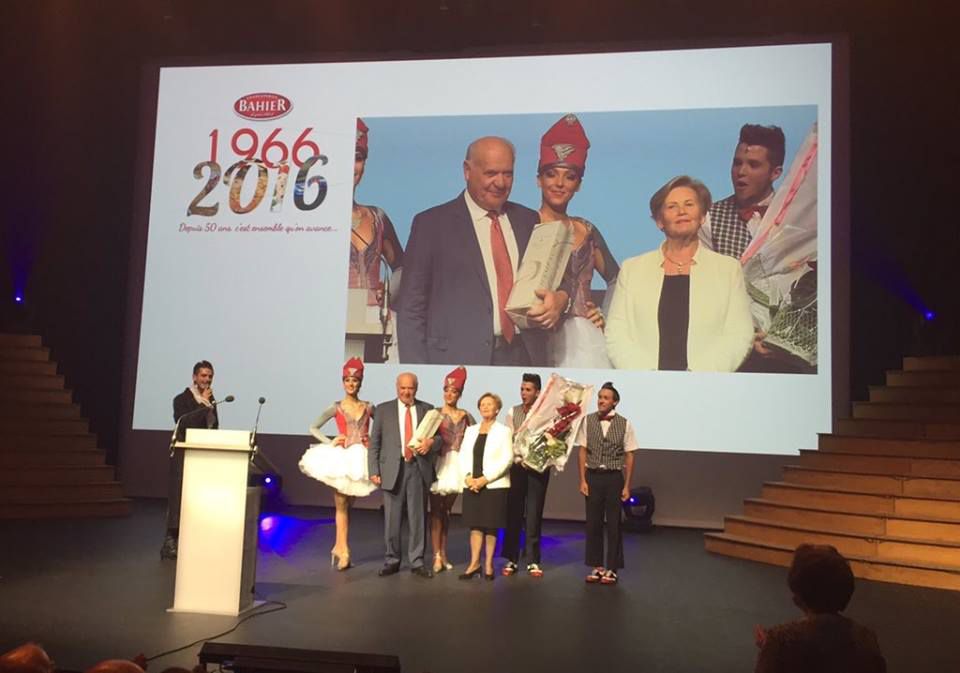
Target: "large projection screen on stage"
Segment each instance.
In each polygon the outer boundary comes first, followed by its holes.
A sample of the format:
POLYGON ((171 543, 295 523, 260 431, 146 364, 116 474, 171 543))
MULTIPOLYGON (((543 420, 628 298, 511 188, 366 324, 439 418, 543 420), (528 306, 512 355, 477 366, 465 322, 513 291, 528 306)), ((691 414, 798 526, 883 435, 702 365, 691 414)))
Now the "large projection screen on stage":
MULTIPOLYGON (((395 375, 410 369, 420 377, 420 398, 439 405, 443 375, 462 363, 470 370, 461 406, 473 410, 478 396, 489 389, 515 405, 522 371, 561 375, 594 386, 613 380, 623 397, 619 410, 634 422, 642 448, 785 455, 816 445, 816 433, 831 431, 833 402, 832 161, 834 46, 828 43, 486 58, 160 67, 145 208, 145 264, 130 279, 142 285, 142 300, 132 306, 135 373, 131 430, 168 430, 172 425, 170 398, 189 384, 193 362, 208 358, 216 366, 216 396, 236 395, 227 426, 252 426, 260 395, 270 400, 259 430, 276 435, 304 435, 312 419, 341 394, 341 368, 348 353, 365 353, 368 361, 361 398, 377 402, 392 398, 395 375), (772 203, 749 224, 753 238, 738 261, 747 285, 690 289, 689 371, 657 371, 657 361, 607 352, 611 338, 595 328, 589 345, 555 334, 530 335, 549 346, 526 367, 446 359, 455 324, 487 309, 465 297, 463 306, 430 304, 431 283, 470 284, 480 267, 447 277, 432 272, 445 245, 478 246, 476 238, 454 240, 426 227, 410 234, 417 213, 462 197, 464 152, 471 141, 489 135, 510 139, 516 150, 510 201, 537 210, 542 202, 537 171, 543 133, 568 114, 575 114, 591 142, 582 183, 567 212, 592 222, 616 267, 658 248, 665 238, 649 213, 653 192, 678 174, 700 179, 717 203, 734 194, 732 167, 742 125, 778 126, 784 133, 785 154, 772 203), (351 224, 358 117, 366 125, 369 153, 355 197, 378 214, 375 241, 393 239, 404 254, 402 273, 393 275, 390 331, 400 325, 399 344, 382 363, 368 333, 380 328, 376 291, 354 290, 361 265, 385 266, 356 251, 351 224), (727 341, 736 292, 744 293, 754 326, 769 330, 773 354, 769 372, 730 371, 727 341), (724 332, 693 333, 719 315, 724 332)), ((649 289, 593 273, 590 292, 612 320, 610 298, 616 285, 629 303, 649 289)), ((618 328, 629 342, 656 329, 632 313, 618 328)), ((721 215, 711 213, 711 227, 721 230, 721 215)))

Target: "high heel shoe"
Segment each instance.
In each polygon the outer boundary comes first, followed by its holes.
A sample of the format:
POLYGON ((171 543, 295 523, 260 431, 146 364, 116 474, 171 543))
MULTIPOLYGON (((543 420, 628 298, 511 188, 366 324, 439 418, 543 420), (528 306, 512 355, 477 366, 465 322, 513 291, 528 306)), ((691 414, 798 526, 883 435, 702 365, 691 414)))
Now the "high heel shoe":
POLYGON ((481 571, 481 567, 479 565, 477 568, 471 571, 467 571, 463 573, 458 576, 460 580, 469 580, 480 575, 481 571))
POLYGON ((351 567, 350 553, 348 549, 347 551, 339 556, 339 561, 336 567, 336 571, 345 571, 351 567))
POLYGON ((437 574, 444 571, 449 569, 445 563, 444 565, 441 553, 437 552, 434 557, 433 567, 432 567, 434 574, 437 574))
POLYGON ((491 581, 495 580, 496 576, 494 572, 489 572, 491 573, 484 572, 483 575, 485 580, 491 581))
POLYGON ((450 563, 448 559, 444 558, 442 561, 443 566, 445 570, 450 571, 454 569, 454 565, 450 563))

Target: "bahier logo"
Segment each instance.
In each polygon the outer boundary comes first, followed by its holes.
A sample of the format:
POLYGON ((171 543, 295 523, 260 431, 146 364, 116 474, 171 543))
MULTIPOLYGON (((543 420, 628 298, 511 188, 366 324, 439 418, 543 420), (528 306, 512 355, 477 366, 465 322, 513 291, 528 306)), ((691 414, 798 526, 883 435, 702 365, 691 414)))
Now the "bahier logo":
POLYGON ((238 99, 234 104, 234 110, 237 115, 245 119, 256 121, 273 120, 284 116, 293 108, 290 99, 280 94, 264 92, 247 94, 238 99))

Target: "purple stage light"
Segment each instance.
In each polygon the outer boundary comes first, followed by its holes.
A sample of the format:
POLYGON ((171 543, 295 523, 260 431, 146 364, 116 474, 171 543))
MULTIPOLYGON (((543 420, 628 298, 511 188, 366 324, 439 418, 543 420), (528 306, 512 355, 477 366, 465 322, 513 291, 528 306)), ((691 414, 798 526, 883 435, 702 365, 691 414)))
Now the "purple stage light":
POLYGON ((17 303, 22 303, 23 299, 22 296, 18 295, 17 294, 14 298, 14 301, 17 303))
POLYGON ((273 478, 269 475, 264 478, 264 484, 269 485, 273 483, 273 478))
POLYGON ((924 313, 924 317, 926 321, 931 321, 935 319, 936 315, 934 311, 929 310, 924 313))

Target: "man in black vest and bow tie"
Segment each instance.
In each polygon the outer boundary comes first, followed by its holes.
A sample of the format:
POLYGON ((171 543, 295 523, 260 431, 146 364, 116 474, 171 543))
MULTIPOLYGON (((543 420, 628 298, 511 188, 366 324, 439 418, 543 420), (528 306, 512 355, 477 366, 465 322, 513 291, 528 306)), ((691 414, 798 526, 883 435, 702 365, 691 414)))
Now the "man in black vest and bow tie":
POLYGON ((621 503, 630 497, 630 485, 634 462, 633 453, 638 447, 634 430, 630 422, 615 411, 621 396, 611 382, 605 382, 598 393, 598 412, 587 415, 579 430, 575 442, 579 455, 580 491, 586 498, 586 532, 585 563, 593 569, 586 578, 587 583, 617 584, 617 571, 624 566, 621 527, 621 503), (604 564, 604 527, 606 531, 606 561, 604 564))

